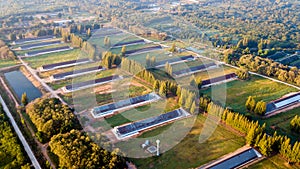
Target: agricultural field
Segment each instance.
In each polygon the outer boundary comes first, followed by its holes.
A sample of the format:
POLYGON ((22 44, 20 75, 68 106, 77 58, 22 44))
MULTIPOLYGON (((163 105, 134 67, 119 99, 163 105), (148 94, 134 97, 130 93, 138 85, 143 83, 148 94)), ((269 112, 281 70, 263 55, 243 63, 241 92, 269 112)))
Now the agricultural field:
POLYGON ((106 122, 112 127, 113 127, 125 124, 131 122, 136 121, 155 116, 159 115, 159 114, 168 112, 176 109, 180 107, 178 105, 176 99, 177 98, 169 98, 166 100, 162 100, 148 104, 143 106, 137 107, 134 109, 129 110, 113 116, 109 118, 106 119, 106 122), (147 111, 147 110, 151 109, 151 112, 147 111))
POLYGON ((0 59, 0 68, 3 68, 16 65, 21 63, 17 60, 7 59, 0 59))
MULTIPOLYGON (((251 80, 246 81, 238 80, 232 81, 227 83, 226 86, 226 105, 230 107, 234 110, 241 113, 245 113, 247 112, 245 106, 246 101, 249 95, 250 96, 254 96, 255 100, 259 101, 262 100, 266 102, 270 102, 271 101, 279 98, 291 92, 296 92, 297 90, 291 87, 263 78, 256 76, 251 76, 251 80)), ((218 85, 211 88, 203 89, 199 92, 203 94, 210 96, 212 90, 217 93, 223 93, 223 91, 219 91, 217 90, 222 90, 224 89, 222 85, 218 85)), ((219 99, 215 97, 216 101, 219 99)))
MULTIPOLYGON (((184 139, 180 143, 170 150, 160 155, 160 157, 151 157, 143 159, 144 158, 139 159, 131 158, 128 160, 134 162, 138 168, 144 169, 153 168, 164 168, 168 169, 179 168, 193 168, 198 167, 206 163, 216 159, 224 155, 234 151, 239 148, 243 146, 245 141, 242 136, 231 131, 226 128, 226 127, 219 125, 209 139, 203 143, 199 143, 199 136, 202 130, 206 117, 202 115, 199 115, 196 120, 194 125, 192 129, 184 139)), ((150 139, 153 143, 155 140, 155 136, 163 131, 167 129, 173 125, 166 125, 168 126, 161 127, 145 133, 138 137, 145 138, 152 138, 150 139)), ((140 145, 131 145, 130 140, 128 141, 120 142, 115 145, 118 147, 129 147, 129 148, 138 146, 140 145)), ((125 152, 129 152, 134 153, 135 149, 126 149, 125 152)), ((184 125, 187 119, 177 122, 184 125)), ((161 142, 162 148, 167 142, 161 142)), ((166 138, 169 136, 163 136, 166 138)))
POLYGON ((69 45, 65 43, 60 43, 62 44, 58 44, 46 46, 38 48, 26 50, 19 51, 15 51, 16 55, 19 56, 23 56, 27 53, 30 52, 34 52, 36 51, 48 49, 67 46, 69 45))
POLYGON ((125 99, 129 97, 134 97, 146 94, 152 92, 152 87, 150 90, 150 88, 146 86, 141 84, 138 80, 134 79, 133 79, 128 83, 128 79, 124 79, 124 83, 120 82, 119 84, 122 84, 122 87, 119 87, 117 90, 112 87, 114 86, 108 85, 100 85, 91 89, 85 89, 78 91, 77 91, 70 93, 61 94, 62 98, 70 105, 74 104, 73 96, 76 100, 81 100, 80 105, 76 105, 80 110, 83 106, 85 108, 82 109, 89 108, 93 108, 86 105, 90 105, 89 101, 91 100, 89 99, 96 99, 96 103, 98 106, 114 102, 116 100, 121 100, 125 99))
POLYGON ((258 163, 252 165, 246 168, 251 169, 275 169, 273 168, 282 169, 299 169, 300 167, 300 165, 289 165, 280 155, 277 155, 264 159, 258 163))
POLYGON ((110 76, 114 74, 115 70, 111 69, 109 70, 107 70, 94 73, 89 74, 82 76, 80 76, 73 78, 62 80, 50 83, 49 85, 55 90, 59 89, 60 88, 65 86, 70 85, 73 83, 77 83, 86 81, 96 79, 105 77, 110 76))
POLYGON ((296 133, 291 130, 290 126, 290 122, 297 114, 299 117, 300 113, 300 107, 287 111, 279 114, 278 114, 266 119, 258 119, 258 120, 261 124, 266 123, 267 129, 269 132, 273 132, 276 130, 278 134, 287 135, 294 141, 299 141, 299 134, 296 133))
POLYGON ((92 62, 90 63, 84 64, 63 68, 52 70, 47 71, 43 72, 39 72, 39 76, 42 78, 47 78, 55 74, 63 73, 65 72, 74 71, 87 68, 92 67, 99 66, 102 64, 99 62, 92 62))
POLYGON ((56 63, 67 61, 74 60, 81 58, 82 58, 83 52, 82 53, 80 49, 73 49, 75 50, 63 51, 64 52, 46 54, 38 56, 30 57, 22 59, 30 65, 28 66, 30 66, 35 69, 44 65, 56 63))

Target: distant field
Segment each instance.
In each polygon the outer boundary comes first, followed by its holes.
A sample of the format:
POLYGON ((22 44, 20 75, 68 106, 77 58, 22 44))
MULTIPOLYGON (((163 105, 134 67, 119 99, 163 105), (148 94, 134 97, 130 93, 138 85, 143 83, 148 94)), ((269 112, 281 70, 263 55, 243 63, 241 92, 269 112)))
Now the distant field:
POLYGON ((91 67, 99 66, 102 64, 99 62, 92 62, 94 63, 90 63, 79 65, 73 66, 65 68, 57 69, 44 72, 40 72, 39 75, 40 77, 45 78, 50 77, 50 76, 55 74, 62 73, 66 72, 73 71, 77 70, 91 67))
POLYGON ((142 65, 146 65, 146 57, 149 55, 150 58, 155 57, 156 61, 159 61, 171 59, 177 57, 192 55, 190 52, 186 52, 170 54, 167 50, 168 49, 163 49, 161 50, 153 51, 140 54, 128 56, 128 58, 136 61, 142 64, 142 65))
MULTIPOLYGON (((122 100, 127 98, 129 93, 129 97, 134 97, 149 93, 152 91, 152 90, 145 86, 140 85, 140 83, 133 79, 132 84, 133 85, 126 84, 125 83, 123 88, 116 89, 118 90, 116 91, 109 91, 112 86, 110 85, 100 85, 96 88, 101 88, 103 89, 105 93, 101 93, 97 92, 91 94, 90 92, 94 90, 89 89, 85 89, 71 93, 67 93, 63 95, 61 95, 64 100, 70 105, 74 104, 72 97, 76 97, 76 99, 81 101, 81 103, 80 104, 86 105, 90 105, 89 100, 91 96, 95 98, 98 105, 102 105, 106 104, 111 103, 115 100, 122 100)), ((94 107, 82 106, 85 107, 92 108, 94 107)), ((78 106, 81 107, 80 105, 78 106)))
POLYGON ((267 119, 258 119, 261 124, 266 123, 267 127, 267 131, 268 129, 271 133, 273 131, 272 126, 276 127, 276 132, 277 130, 278 134, 287 135, 293 140, 297 140, 300 141, 299 134, 292 132, 290 128, 290 122, 297 114, 299 117, 300 113, 300 107, 288 111, 287 112, 283 112, 277 115, 271 117, 267 119))
POLYGON ((110 69, 110 70, 101 71, 96 73, 88 74, 84 76, 81 76, 69 79, 59 81, 48 84, 55 90, 56 90, 67 85, 69 85, 73 83, 76 83, 91 80, 99 78, 108 77, 106 76, 111 76, 114 72, 115 71, 114 69, 110 69))
MULTIPOLYGON (((236 111, 241 113, 245 113, 246 112, 245 103, 249 95, 250 96, 254 96, 257 101, 262 100, 266 102, 268 102, 279 98, 288 93, 297 91, 297 90, 291 87, 263 78, 256 76, 252 76, 250 81, 245 81, 237 80, 229 82, 226 85, 227 93, 226 100, 226 104, 232 108, 236 111)), ((219 90, 223 90, 223 87, 219 85, 220 86, 214 86, 213 88, 214 92, 218 93, 222 93, 224 91, 217 91, 219 90)), ((208 88, 200 91, 202 93, 210 96, 212 88, 208 88)), ((218 100, 218 98, 215 99, 218 100)))
POLYGON ((180 107, 178 106, 175 98, 170 98, 166 100, 161 100, 157 102, 154 102, 151 104, 146 105, 139 107, 123 112, 120 114, 118 114, 106 119, 107 123, 111 125, 111 127, 113 127, 121 125, 134 121, 136 121, 151 117, 156 116, 164 112, 168 112, 176 109, 180 107), (150 112, 148 111, 151 110, 150 112))
POLYGON ((12 66, 19 64, 21 63, 17 60, 5 59, 6 60, 0 59, 0 68, 2 68, 12 66))
POLYGON ((47 64, 51 64, 56 63, 67 61, 74 60, 78 59, 79 57, 83 52, 80 51, 80 49, 75 49, 73 50, 65 51, 61 52, 48 54, 37 56, 36 56, 25 58, 24 59, 25 62, 28 62, 31 67, 36 69, 37 68, 47 64))
POLYGON ((31 52, 41 50, 53 48, 67 46, 69 45, 65 43, 61 43, 61 44, 50 45, 48 46, 37 48, 28 50, 16 51, 15 50, 16 55, 20 56, 24 56, 26 54, 24 53, 31 52))
POLYGON ((248 167, 246 168, 251 169, 283 169, 299 169, 300 167, 300 165, 291 165, 287 164, 287 163, 278 153, 277 155, 267 158, 263 160, 258 163, 255 164, 248 167))
MULTIPOLYGON (((181 142, 171 149, 165 153, 161 154, 159 158, 155 157, 136 159, 131 158, 128 160, 133 162, 138 168, 144 169, 155 168, 176 169, 195 168, 207 163, 233 151, 243 146, 244 146, 245 142, 243 136, 238 135, 230 131, 226 128, 222 126, 218 126, 212 135, 208 140, 203 143, 199 143, 199 134, 201 133, 205 119, 206 119, 203 115, 199 115, 192 129, 189 133, 181 142)), ((124 152, 129 152, 133 153, 138 150, 140 145, 133 144, 129 141, 117 143, 116 147, 128 147, 128 149, 123 149, 124 152), (130 148, 132 147, 138 147, 136 148, 130 148)), ((140 136, 145 138, 149 137, 153 143, 155 138, 151 138, 156 135, 169 128, 171 125, 166 125, 168 126, 161 127, 145 133, 140 136)), ((178 122, 180 126, 180 124, 184 125, 189 120, 187 119, 178 122)), ((161 142, 162 147, 169 144, 165 141, 161 142)))
MULTIPOLYGON (((156 45, 152 43, 149 43, 145 44, 138 44, 134 45, 126 46, 126 51, 134 50, 139 49, 141 49, 149 47, 156 46, 156 45)), ((122 47, 118 47, 120 48, 115 48, 109 49, 109 51, 115 54, 120 54, 122 49, 122 47)))

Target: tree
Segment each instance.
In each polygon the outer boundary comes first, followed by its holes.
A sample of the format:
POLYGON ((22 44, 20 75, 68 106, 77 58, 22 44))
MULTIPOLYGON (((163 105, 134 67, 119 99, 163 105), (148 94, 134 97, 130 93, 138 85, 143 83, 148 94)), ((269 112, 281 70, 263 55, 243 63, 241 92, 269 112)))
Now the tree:
POLYGON ((151 56, 151 60, 150 63, 151 67, 155 67, 156 65, 156 57, 154 55, 152 58, 151 56))
POLYGON ((248 80, 250 77, 250 75, 248 71, 244 69, 240 69, 236 72, 238 77, 238 78, 242 80, 248 80))
POLYGON ((23 93, 21 99, 21 101, 24 107, 25 106, 28 104, 28 100, 27 95, 26 93, 23 93))
POLYGON ((190 109, 190 113, 193 114, 197 113, 196 112, 196 104, 194 100, 190 109))
POLYGON ((91 31, 90 27, 87 31, 87 36, 90 37, 91 37, 91 31))
POLYGON ((122 56, 125 56, 126 52, 126 47, 127 46, 123 45, 121 51, 122 56))
POLYGON ((262 101, 259 101, 256 105, 254 111, 256 114, 263 115, 266 113, 266 103, 262 101))
POLYGON ((111 44, 110 39, 107 35, 104 39, 104 43, 105 47, 109 48, 110 46, 111 48, 111 44))
POLYGON ((151 66, 151 62, 149 54, 147 54, 146 59, 146 68, 150 68, 151 66))
POLYGON ((170 49, 168 50, 173 53, 176 52, 176 45, 174 41, 170 49))
POLYGON ((290 122, 290 126, 293 131, 299 133, 300 133, 300 118, 297 114, 290 122))
POLYGON ((39 134, 48 141, 53 135, 60 133, 64 133, 69 131, 72 129, 79 129, 81 128, 78 121, 76 117, 68 106, 63 104, 56 98, 52 98, 48 99, 36 99, 33 103, 28 105, 26 108, 26 112, 29 116, 31 120, 36 127, 38 132, 42 132, 39 134))
POLYGON ((166 96, 167 92, 167 87, 166 82, 162 82, 160 83, 159 94, 162 96, 166 96))
POLYGON ((160 87, 159 81, 157 80, 155 80, 153 87, 154 92, 155 91, 159 91, 160 87))
POLYGON ((165 70, 168 74, 172 76, 173 72, 172 67, 168 62, 165 64, 165 70))
POLYGON ((11 41, 15 41, 16 39, 16 34, 12 33, 9 34, 9 38, 11 41))
POLYGON ((111 169, 126 168, 126 162, 122 157, 118 156, 119 150, 113 150, 109 151, 104 149, 94 142, 92 140, 86 133, 81 132, 77 130, 71 130, 70 132, 63 134, 59 134, 52 137, 49 143, 50 148, 52 152, 58 156, 59 160, 59 168, 74 168, 75 165, 77 169, 78 168, 87 168, 91 169, 104 168, 111 169))
POLYGON ((255 99, 251 96, 249 96, 247 100, 245 105, 247 109, 247 110, 252 111, 255 109, 256 103, 255 99))

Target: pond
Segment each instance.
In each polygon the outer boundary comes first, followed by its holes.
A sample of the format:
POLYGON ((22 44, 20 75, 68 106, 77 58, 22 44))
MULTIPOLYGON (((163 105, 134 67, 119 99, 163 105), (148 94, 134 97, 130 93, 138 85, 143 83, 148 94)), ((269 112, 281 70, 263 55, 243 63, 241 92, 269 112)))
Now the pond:
POLYGON ((42 95, 41 91, 32 84, 21 71, 13 71, 11 72, 5 73, 4 75, 9 84, 14 91, 14 92, 17 96, 19 100, 21 100, 22 94, 26 92, 27 96, 29 102, 37 98, 42 96, 42 95))

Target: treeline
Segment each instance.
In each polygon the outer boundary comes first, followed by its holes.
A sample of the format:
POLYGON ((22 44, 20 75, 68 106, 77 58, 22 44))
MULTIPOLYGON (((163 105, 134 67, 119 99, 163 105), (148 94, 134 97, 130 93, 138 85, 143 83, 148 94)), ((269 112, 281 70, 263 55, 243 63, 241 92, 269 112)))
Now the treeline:
POLYGON ((36 127, 38 131, 36 135, 39 140, 40 141, 44 143, 50 140, 51 137, 57 134, 61 133, 65 133, 73 129, 80 129, 80 125, 76 117, 68 106, 63 104, 56 98, 51 98, 49 99, 38 99, 33 102, 26 107, 26 113, 30 116, 31 120, 36 127))
MULTIPOLYGON (((71 24, 66 28, 59 27, 55 26, 52 28, 43 28, 39 27, 32 31, 31 34, 35 36, 48 36, 46 35, 61 36, 62 31, 63 32, 69 32, 70 34, 74 33, 75 34, 87 34, 88 38, 91 34, 91 31, 96 29, 100 29, 101 25, 96 23, 92 24, 88 24, 82 25, 83 24, 78 24, 72 23, 74 24, 71 24)), ((21 33, 10 33, 9 35, 9 39, 12 40, 21 39, 25 38, 25 34, 21 33)))
POLYGON ((128 59, 126 58, 122 58, 121 67, 122 70, 129 72, 134 75, 141 78, 149 83, 153 85, 153 90, 157 92, 160 95, 165 97, 166 96, 170 95, 177 96, 179 99, 179 105, 192 113, 197 113, 196 108, 196 102, 194 101, 196 98, 196 92, 191 91, 182 87, 175 82, 176 81, 166 80, 157 80, 151 71, 151 69, 149 70, 145 69, 141 64, 133 60, 128 59))
POLYGON ((108 69, 110 69, 114 66, 112 65, 116 65, 116 66, 120 64, 121 62, 122 61, 120 56, 116 54, 112 54, 112 52, 104 52, 102 55, 102 66, 103 66, 108 69))
POLYGON ((291 120, 290 125, 291 128, 294 132, 299 133, 300 133, 300 117, 297 115, 291 120))
POLYGON ((60 168, 73 168, 75 167, 81 169, 87 168, 92 169, 104 168, 109 169, 117 169, 126 168, 126 164, 124 159, 118 155, 119 151, 115 150, 111 152, 100 147, 95 143, 91 139, 88 135, 84 133, 77 130, 71 130, 70 132, 63 134, 59 134, 52 137, 49 143, 52 152, 59 157, 59 164, 60 168))
POLYGON ((248 70, 244 69, 240 69, 236 71, 236 73, 239 79, 244 80, 249 80, 250 78, 250 74, 248 70))
POLYGON ((264 101, 258 101, 257 103, 253 96, 249 96, 245 104, 247 110, 254 113, 262 116, 265 115, 266 111, 267 105, 264 101))
POLYGON ((291 83, 300 86, 300 72, 298 68, 294 67, 291 68, 289 67, 274 61, 270 59, 264 58, 258 56, 254 57, 253 55, 243 55, 239 60, 239 66, 240 66, 254 72, 271 77, 275 77, 282 81, 291 83))
POLYGON ((26 158, 23 153, 22 147, 18 139, 14 133, 4 112, 3 109, 2 105, 0 103, 0 160, 0 168, 4 168, 6 169, 11 168, 15 168, 30 169, 30 164, 28 164, 26 158))
POLYGON ((258 121, 255 122, 250 120, 245 116, 241 114, 232 112, 231 111, 220 106, 212 102, 208 103, 208 99, 206 102, 200 102, 200 107, 207 107, 207 112, 221 119, 223 123, 232 127, 238 131, 246 135, 246 143, 249 145, 259 149, 259 150, 263 155, 268 156, 279 153, 286 159, 288 163, 300 163, 300 144, 298 141, 291 145, 290 138, 280 136, 275 132, 272 136, 268 135, 265 131, 265 124, 261 126, 258 123, 258 121))
POLYGON ((13 51, 11 51, 9 47, 6 45, 4 41, 0 40, 0 59, 15 59, 16 57, 13 51))

